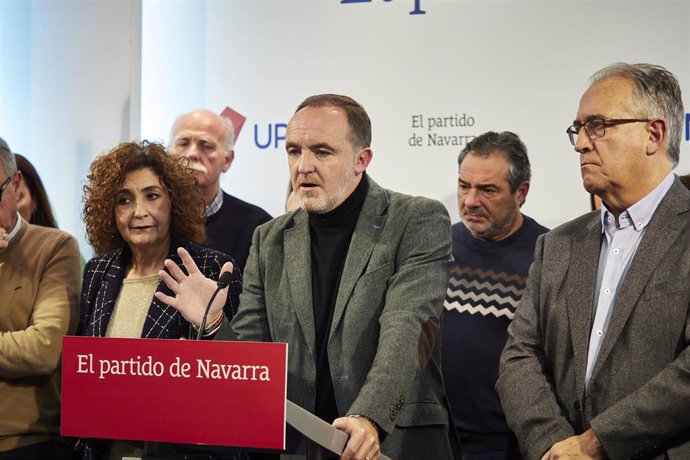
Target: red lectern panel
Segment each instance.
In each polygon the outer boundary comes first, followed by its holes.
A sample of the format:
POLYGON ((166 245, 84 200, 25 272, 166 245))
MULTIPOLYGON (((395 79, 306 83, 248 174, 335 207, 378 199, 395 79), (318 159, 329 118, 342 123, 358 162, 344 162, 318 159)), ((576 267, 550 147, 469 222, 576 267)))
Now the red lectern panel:
POLYGON ((284 449, 287 344, 275 343, 68 337, 63 340, 62 389, 62 434, 68 436, 218 445, 278 449, 284 449))

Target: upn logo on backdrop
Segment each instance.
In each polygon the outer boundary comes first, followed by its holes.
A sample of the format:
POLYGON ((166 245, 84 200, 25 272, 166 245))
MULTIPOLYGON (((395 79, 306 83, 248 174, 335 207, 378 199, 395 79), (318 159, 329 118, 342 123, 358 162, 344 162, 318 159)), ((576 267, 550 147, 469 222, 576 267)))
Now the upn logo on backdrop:
POLYGON ((266 149, 271 148, 278 149, 281 141, 285 140, 285 136, 287 125, 288 124, 280 122, 282 123, 269 123, 260 127, 258 124, 254 124, 254 142, 257 147, 261 149, 266 149))
MULTIPOLYGON (((285 140, 285 135, 287 124, 283 122, 277 123, 269 123, 261 125, 255 123, 253 127, 253 143, 260 149, 278 148, 281 141, 285 140)), ((234 129, 234 136, 236 141, 247 118, 227 105, 220 115, 231 121, 234 129)))

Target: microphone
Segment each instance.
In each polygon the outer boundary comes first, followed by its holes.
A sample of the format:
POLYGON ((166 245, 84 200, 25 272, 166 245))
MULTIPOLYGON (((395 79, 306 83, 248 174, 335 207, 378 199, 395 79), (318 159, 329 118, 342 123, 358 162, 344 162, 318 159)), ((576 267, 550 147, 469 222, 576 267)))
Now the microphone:
POLYGON ((211 306, 218 293, 229 285, 232 280, 232 272, 226 272, 222 273, 217 282, 217 287, 210 299, 207 305, 195 340, 200 340, 202 332, 203 332, 206 326, 208 315, 210 311, 211 306))

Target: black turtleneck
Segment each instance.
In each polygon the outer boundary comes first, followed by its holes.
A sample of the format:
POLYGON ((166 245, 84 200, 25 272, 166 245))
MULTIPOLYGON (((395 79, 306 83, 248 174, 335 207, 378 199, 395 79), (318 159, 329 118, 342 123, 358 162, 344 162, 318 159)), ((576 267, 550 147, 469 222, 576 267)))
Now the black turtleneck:
POLYGON ((309 213, 309 221, 311 241, 312 283, 313 306, 316 334, 317 367, 316 372, 316 415, 329 422, 340 416, 337 409, 327 354, 328 339, 338 290, 351 238, 368 191, 368 180, 365 172, 360 182, 354 191, 345 201, 332 211, 323 214, 309 213))

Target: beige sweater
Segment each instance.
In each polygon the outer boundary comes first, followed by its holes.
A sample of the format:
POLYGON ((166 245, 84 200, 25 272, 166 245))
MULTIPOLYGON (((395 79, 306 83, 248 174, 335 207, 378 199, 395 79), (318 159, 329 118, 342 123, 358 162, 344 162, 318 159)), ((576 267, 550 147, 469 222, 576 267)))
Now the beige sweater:
POLYGON ((60 361, 63 335, 74 333, 78 320, 79 298, 81 286, 80 257, 77 242, 72 236, 59 230, 32 225, 22 221, 20 230, 12 239, 6 249, 0 252, 0 452, 59 437, 60 411, 60 361))

